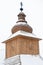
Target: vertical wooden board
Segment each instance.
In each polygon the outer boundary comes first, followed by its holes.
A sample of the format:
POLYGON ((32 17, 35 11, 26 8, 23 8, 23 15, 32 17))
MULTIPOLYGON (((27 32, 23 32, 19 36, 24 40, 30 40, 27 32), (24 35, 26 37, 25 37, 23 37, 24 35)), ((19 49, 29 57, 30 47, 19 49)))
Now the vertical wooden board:
POLYGON ((12 52, 14 56, 15 55, 19 54, 19 41, 20 40, 16 39, 12 41, 14 43, 11 43, 13 47, 12 50, 14 51, 12 52))
POLYGON ((20 52, 19 44, 20 46, 19 40, 21 39, 17 38, 16 43, 17 44, 16 47, 17 51, 16 49, 17 56, 20 52))
POLYGON ((39 43, 38 45, 38 40, 31 39, 27 40, 26 44, 27 43, 26 45, 27 49, 26 47, 27 51, 27 54, 38 54, 39 52, 39 45, 38 47, 39 43))
POLYGON ((29 40, 29 54, 33 54, 33 47, 32 40, 29 40))
POLYGON ((29 44, 30 42, 27 38, 26 43, 26 53, 29 54, 29 44))
POLYGON ((16 53, 16 40, 14 40, 10 43, 11 47, 11 56, 14 56, 16 53))
POLYGON ((20 38, 19 41, 19 53, 22 54, 26 54, 26 40, 22 38, 20 38))
POLYGON ((26 44, 27 48, 26 47, 27 50, 27 54, 32 54, 32 43, 30 39, 27 40, 27 46, 26 44))
POLYGON ((6 55, 7 59, 9 57, 11 57, 17 54, 17 42, 16 44, 17 39, 13 40, 10 42, 6 44, 6 55))
POLYGON ((9 43, 7 43, 6 46, 6 58, 9 58, 11 55, 11 48, 9 43))
POLYGON ((39 54, 39 41, 37 39, 36 44, 36 54, 39 54))
POLYGON ((32 41, 34 48, 33 52, 34 50, 34 52, 32 53, 37 54, 39 53, 39 48, 38 50, 39 46, 38 40, 34 40, 32 41))

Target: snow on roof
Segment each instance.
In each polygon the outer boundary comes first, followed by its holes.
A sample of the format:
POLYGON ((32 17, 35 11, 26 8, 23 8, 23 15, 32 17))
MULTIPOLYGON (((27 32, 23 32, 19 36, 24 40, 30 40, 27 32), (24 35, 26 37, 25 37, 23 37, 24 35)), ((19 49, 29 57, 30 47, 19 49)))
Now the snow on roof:
POLYGON ((34 56, 36 55, 21 55, 21 61, 22 65, 43 65, 43 60, 41 59, 39 55, 34 56))
POLYGON ((32 33, 27 32, 20 30, 18 31, 17 32, 13 34, 4 41, 5 42, 6 41, 19 35, 25 36, 38 39, 41 39, 32 33))
POLYGON ((26 55, 19 55, 21 56, 18 55, 11 57, 7 59, 6 59, 4 64, 7 65, 43 65, 43 61, 40 57, 39 55, 28 55, 24 54, 26 55))
POLYGON ((35 35, 32 33, 27 32, 20 30, 10 36, 9 38, 4 41, 6 41, 19 35, 25 36, 38 39, 41 39, 39 38, 35 35))
POLYGON ((19 22, 14 25, 21 25, 19 24, 26 25, 28 24, 26 22, 19 22))
POLYGON ((19 22, 17 23, 13 26, 23 25, 28 26, 31 28, 30 24, 29 26, 28 24, 29 23, 23 22, 19 22))
POLYGON ((7 59, 5 59, 4 64, 5 65, 19 65, 21 61, 20 60, 20 56, 18 55, 11 57, 7 59))

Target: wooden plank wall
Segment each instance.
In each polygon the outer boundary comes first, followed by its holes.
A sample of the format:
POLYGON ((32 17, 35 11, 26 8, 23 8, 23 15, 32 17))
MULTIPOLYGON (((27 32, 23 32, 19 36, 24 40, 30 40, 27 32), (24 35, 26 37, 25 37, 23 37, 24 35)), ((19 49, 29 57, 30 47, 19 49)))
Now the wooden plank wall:
POLYGON ((8 42, 7 41, 6 48, 6 58, 8 58, 15 55, 22 54, 30 54, 34 55, 39 54, 39 43, 37 39, 33 39, 21 37, 19 38, 13 39, 12 41, 8 42))

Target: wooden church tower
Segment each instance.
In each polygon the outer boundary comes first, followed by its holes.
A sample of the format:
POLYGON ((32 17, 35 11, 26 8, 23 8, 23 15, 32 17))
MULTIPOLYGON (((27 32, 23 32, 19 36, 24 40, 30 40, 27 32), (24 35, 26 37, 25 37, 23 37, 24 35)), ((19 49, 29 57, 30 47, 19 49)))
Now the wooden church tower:
POLYGON ((11 36, 6 40, 4 42, 6 45, 6 58, 9 58, 14 56, 23 54, 34 55, 38 55, 39 53, 39 40, 41 39, 38 38, 32 33, 33 31, 32 27, 28 25, 27 21, 25 19, 26 15, 22 12, 23 11, 22 4, 21 2, 21 9, 20 7, 21 12, 18 14, 18 20, 15 25, 11 30, 12 32, 12 36, 11 36))

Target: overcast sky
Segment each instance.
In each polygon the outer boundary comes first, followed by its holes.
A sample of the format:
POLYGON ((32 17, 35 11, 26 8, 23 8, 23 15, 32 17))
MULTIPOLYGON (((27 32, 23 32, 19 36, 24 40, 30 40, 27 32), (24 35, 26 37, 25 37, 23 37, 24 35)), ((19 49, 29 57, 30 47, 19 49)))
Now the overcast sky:
MULTIPOLYGON (((5 45, 1 43, 2 41, 8 38, 11 34, 11 29, 15 24, 17 20, 17 16, 20 11, 19 8, 20 10, 20 2, 22 1, 23 3, 23 8, 24 10, 23 11, 26 15, 26 19, 28 23, 33 29, 33 33, 37 36, 42 38, 43 39, 43 0, 4 0, 0 0, 0 58, 1 62, 0 60, 1 63, 5 56, 5 45)), ((40 53, 42 57, 43 55, 43 40, 40 42, 40 53)))

